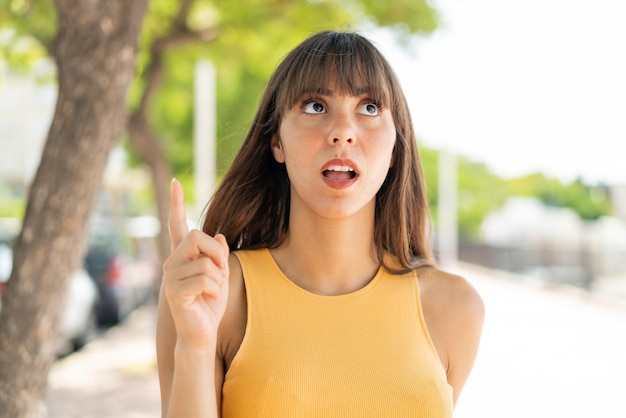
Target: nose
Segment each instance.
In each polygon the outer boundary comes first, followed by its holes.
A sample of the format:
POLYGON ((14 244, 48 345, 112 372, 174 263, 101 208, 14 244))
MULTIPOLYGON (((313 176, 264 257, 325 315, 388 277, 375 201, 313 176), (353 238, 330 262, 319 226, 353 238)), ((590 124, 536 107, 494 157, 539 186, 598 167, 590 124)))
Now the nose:
POLYGON ((343 144, 343 143, 352 145, 356 143, 356 131, 354 123, 356 123, 347 115, 339 114, 332 118, 328 136, 329 143, 335 145, 343 144))

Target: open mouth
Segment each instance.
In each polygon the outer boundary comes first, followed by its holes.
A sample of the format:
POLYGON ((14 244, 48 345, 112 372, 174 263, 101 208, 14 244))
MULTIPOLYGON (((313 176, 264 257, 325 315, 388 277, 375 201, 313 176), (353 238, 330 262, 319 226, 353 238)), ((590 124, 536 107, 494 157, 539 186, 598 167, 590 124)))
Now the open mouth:
POLYGON ((353 168, 348 166, 330 166, 322 172, 322 175, 327 178, 335 180, 347 180, 354 179, 357 175, 353 168))

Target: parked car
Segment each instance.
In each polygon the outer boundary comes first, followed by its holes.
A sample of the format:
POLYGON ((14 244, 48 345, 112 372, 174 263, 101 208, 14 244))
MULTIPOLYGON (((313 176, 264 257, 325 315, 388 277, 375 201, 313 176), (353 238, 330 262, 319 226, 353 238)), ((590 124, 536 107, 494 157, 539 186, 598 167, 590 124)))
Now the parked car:
POLYGON ((59 339, 59 346, 58 351, 60 355, 65 355, 80 349, 97 335, 98 331, 97 315, 97 311, 99 304, 99 296, 97 287, 94 281, 83 268, 80 268, 73 273, 69 286, 67 298, 63 312, 61 323, 61 331, 59 339))
POLYGON ((97 314, 98 324, 106 326, 115 324, 122 320, 135 309, 145 303, 152 296, 154 291, 155 266, 154 261, 137 255, 135 241, 125 232, 125 225, 118 222, 114 219, 99 217, 93 217, 90 228, 88 250, 85 258, 84 267, 94 280, 98 288, 100 299, 100 303, 97 314))
MULTIPOLYGON (((99 301, 98 290, 93 280, 84 269, 80 268, 73 273, 69 285, 61 320, 61 326, 58 339, 58 353, 61 357, 81 348, 97 334, 97 327, 96 314, 99 301)), ((2 307, 1 303, 6 283, 9 279, 12 268, 12 249, 6 244, 0 242, 0 312, 2 307)))
POLYGON ((10 248, 4 243, 0 242, 0 310, 1 308, 2 296, 6 283, 10 276, 12 269, 12 252, 10 248))
MULTIPOLYGON (((154 236, 158 231, 158 221, 147 217, 131 218, 105 216, 95 211, 90 220, 88 246, 83 265, 83 271, 76 273, 71 283, 77 282, 76 287, 91 294, 84 282, 84 277, 90 277, 95 286, 97 302, 94 306, 95 315, 89 312, 83 316, 86 336, 91 332, 93 317, 98 326, 111 326, 122 320, 136 308, 155 296, 155 281, 159 271, 159 263, 154 246, 154 236)), ((20 219, 9 219, 13 222, 5 222, 8 218, 1 218, 0 227, 0 242, 10 242, 18 234, 21 223, 20 219)), ((5 275, 7 280, 11 270, 8 263, 12 262, 12 255, 8 255, 0 267, 0 276, 2 269, 8 270, 5 275)), ((81 338, 69 338, 73 345, 77 346, 81 345, 81 338)), ((77 302, 68 302, 68 309, 78 309, 77 302)), ((0 284, 0 291, 4 285, 0 284)))

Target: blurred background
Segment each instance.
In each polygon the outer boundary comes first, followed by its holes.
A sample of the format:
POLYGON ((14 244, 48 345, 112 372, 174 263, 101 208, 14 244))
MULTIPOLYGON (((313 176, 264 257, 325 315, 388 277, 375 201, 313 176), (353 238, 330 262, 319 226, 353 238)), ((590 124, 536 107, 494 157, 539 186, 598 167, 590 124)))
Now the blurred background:
MULTIPOLYGON (((420 148, 433 218, 433 244, 442 266, 468 277, 484 298, 487 311, 483 341, 477 362, 457 409, 457 417, 626 416, 623 400, 626 344, 626 169, 622 161, 626 142, 626 27, 622 23, 626 6, 621 0, 574 1, 556 0, 479 0, 399 1, 397 10, 372 1, 353 1, 350 6, 335 1, 249 2, 236 5, 225 2, 153 0, 144 21, 135 79, 127 96, 130 115, 127 132, 109 157, 98 200, 90 219, 88 246, 83 264, 72 277, 59 342, 59 358, 49 379, 49 416, 154 416, 159 413, 153 342, 155 295, 159 285, 160 264, 169 247, 162 235, 168 190, 163 181, 175 176, 183 183, 190 208, 190 223, 196 224, 213 187, 228 166, 245 135, 266 80, 282 56, 311 32, 324 28, 357 29, 380 47, 398 73, 410 106, 420 148), (151 137, 149 151, 137 144, 144 137, 151 137)), ((4 1, 0 19, 0 296, 10 274, 13 243, 20 230, 30 185, 39 163, 57 98, 56 70, 44 46, 57 28, 53 13, 41 1, 4 1)))

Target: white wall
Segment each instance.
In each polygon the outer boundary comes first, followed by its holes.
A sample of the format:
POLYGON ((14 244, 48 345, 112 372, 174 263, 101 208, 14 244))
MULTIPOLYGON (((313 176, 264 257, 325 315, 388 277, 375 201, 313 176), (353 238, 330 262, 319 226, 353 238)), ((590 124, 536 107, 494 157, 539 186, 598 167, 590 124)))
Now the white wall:
POLYGON ((6 72, 0 75, 0 180, 17 181, 27 185, 31 181, 39 163, 43 147, 53 115, 57 94, 57 85, 51 82, 39 82, 33 77, 13 75, 6 72))

